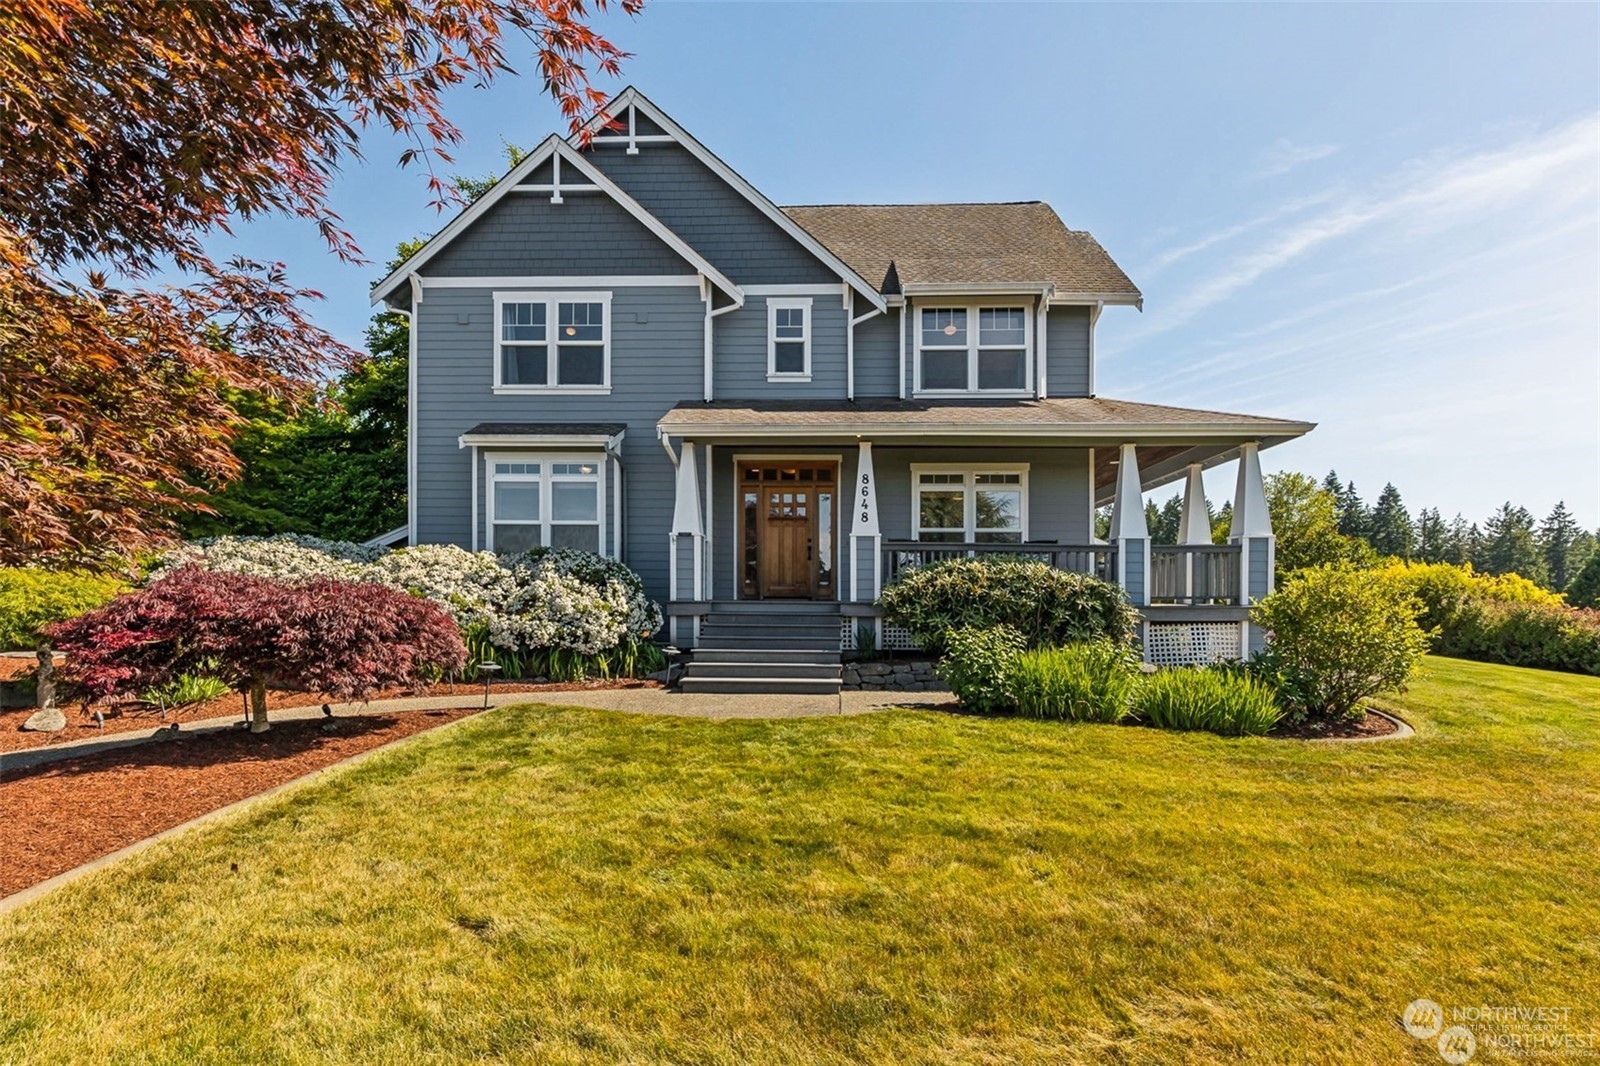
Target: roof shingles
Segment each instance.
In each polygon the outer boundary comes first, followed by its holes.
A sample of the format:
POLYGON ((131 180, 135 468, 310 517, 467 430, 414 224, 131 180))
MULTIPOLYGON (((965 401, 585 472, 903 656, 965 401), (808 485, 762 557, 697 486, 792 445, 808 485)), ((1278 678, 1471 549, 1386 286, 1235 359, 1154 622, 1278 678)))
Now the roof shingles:
POLYGON ((1015 203, 790 206, 782 209, 858 273, 888 294, 908 285, 1053 285, 1058 293, 1115 297, 1137 302, 1143 299, 1138 289, 1090 234, 1068 229, 1047 203, 1035 201, 1015 203))

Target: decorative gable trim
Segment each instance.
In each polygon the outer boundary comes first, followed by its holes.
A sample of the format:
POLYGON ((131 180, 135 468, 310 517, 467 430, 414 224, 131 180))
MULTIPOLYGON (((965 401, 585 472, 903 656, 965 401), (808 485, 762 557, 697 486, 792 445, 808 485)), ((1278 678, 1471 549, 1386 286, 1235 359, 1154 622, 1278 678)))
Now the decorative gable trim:
POLYGON ((754 186, 714 154, 635 88, 629 85, 584 127, 591 144, 599 146, 626 145, 627 152, 638 153, 637 144, 676 142, 740 194, 816 258, 838 274, 845 283, 863 295, 880 312, 887 311, 887 302, 878 290, 785 213, 754 186), (661 135, 603 133, 618 116, 624 116, 630 130, 636 128, 636 112, 643 115, 666 133, 661 135))
POLYGON ((490 189, 461 212, 421 248, 372 289, 370 302, 375 305, 388 298, 440 251, 456 239, 501 200, 514 192, 549 193, 552 203, 562 203, 562 192, 598 191, 606 194, 739 305, 744 301, 744 292, 703 256, 635 200, 559 135, 552 134, 490 189), (554 181, 548 185, 523 187, 521 183, 547 160, 553 160, 554 181), (587 184, 562 181, 561 173, 564 163, 589 180, 587 184))

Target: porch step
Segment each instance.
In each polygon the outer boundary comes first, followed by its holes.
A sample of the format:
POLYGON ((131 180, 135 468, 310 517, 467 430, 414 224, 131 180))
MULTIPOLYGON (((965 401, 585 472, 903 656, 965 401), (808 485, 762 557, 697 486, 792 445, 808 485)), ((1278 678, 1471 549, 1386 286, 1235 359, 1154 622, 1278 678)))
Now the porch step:
POLYGON ((778 677, 744 678, 703 677, 686 674, 680 682, 680 690, 687 693, 754 695, 758 694, 809 695, 836 695, 840 689, 840 679, 836 676, 830 679, 778 677))
POLYGON ((790 634, 777 641, 770 637, 722 637, 714 646, 707 644, 703 625, 701 644, 694 649, 680 684, 681 691, 692 693, 755 694, 835 694, 840 690, 841 670, 836 625, 831 632, 831 643, 818 645, 817 638, 805 641, 790 634))

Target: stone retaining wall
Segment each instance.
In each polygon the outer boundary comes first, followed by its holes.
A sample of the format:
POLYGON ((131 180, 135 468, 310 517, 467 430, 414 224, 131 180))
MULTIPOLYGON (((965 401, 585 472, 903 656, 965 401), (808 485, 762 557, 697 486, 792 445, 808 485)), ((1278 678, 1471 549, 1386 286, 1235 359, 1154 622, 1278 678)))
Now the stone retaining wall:
POLYGON ((934 691, 947 691, 947 686, 934 674, 934 661, 919 659, 847 663, 843 665, 841 687, 846 690, 934 691))

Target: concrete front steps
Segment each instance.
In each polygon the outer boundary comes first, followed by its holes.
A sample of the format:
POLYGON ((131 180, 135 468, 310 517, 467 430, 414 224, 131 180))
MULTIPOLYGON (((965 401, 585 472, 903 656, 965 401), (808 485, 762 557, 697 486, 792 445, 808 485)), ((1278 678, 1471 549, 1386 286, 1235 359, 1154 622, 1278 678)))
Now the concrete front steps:
POLYGON ((840 618, 837 607, 809 602, 742 601, 728 604, 715 604, 701 622, 698 641, 680 683, 681 690, 689 693, 834 695, 840 691, 840 618))

